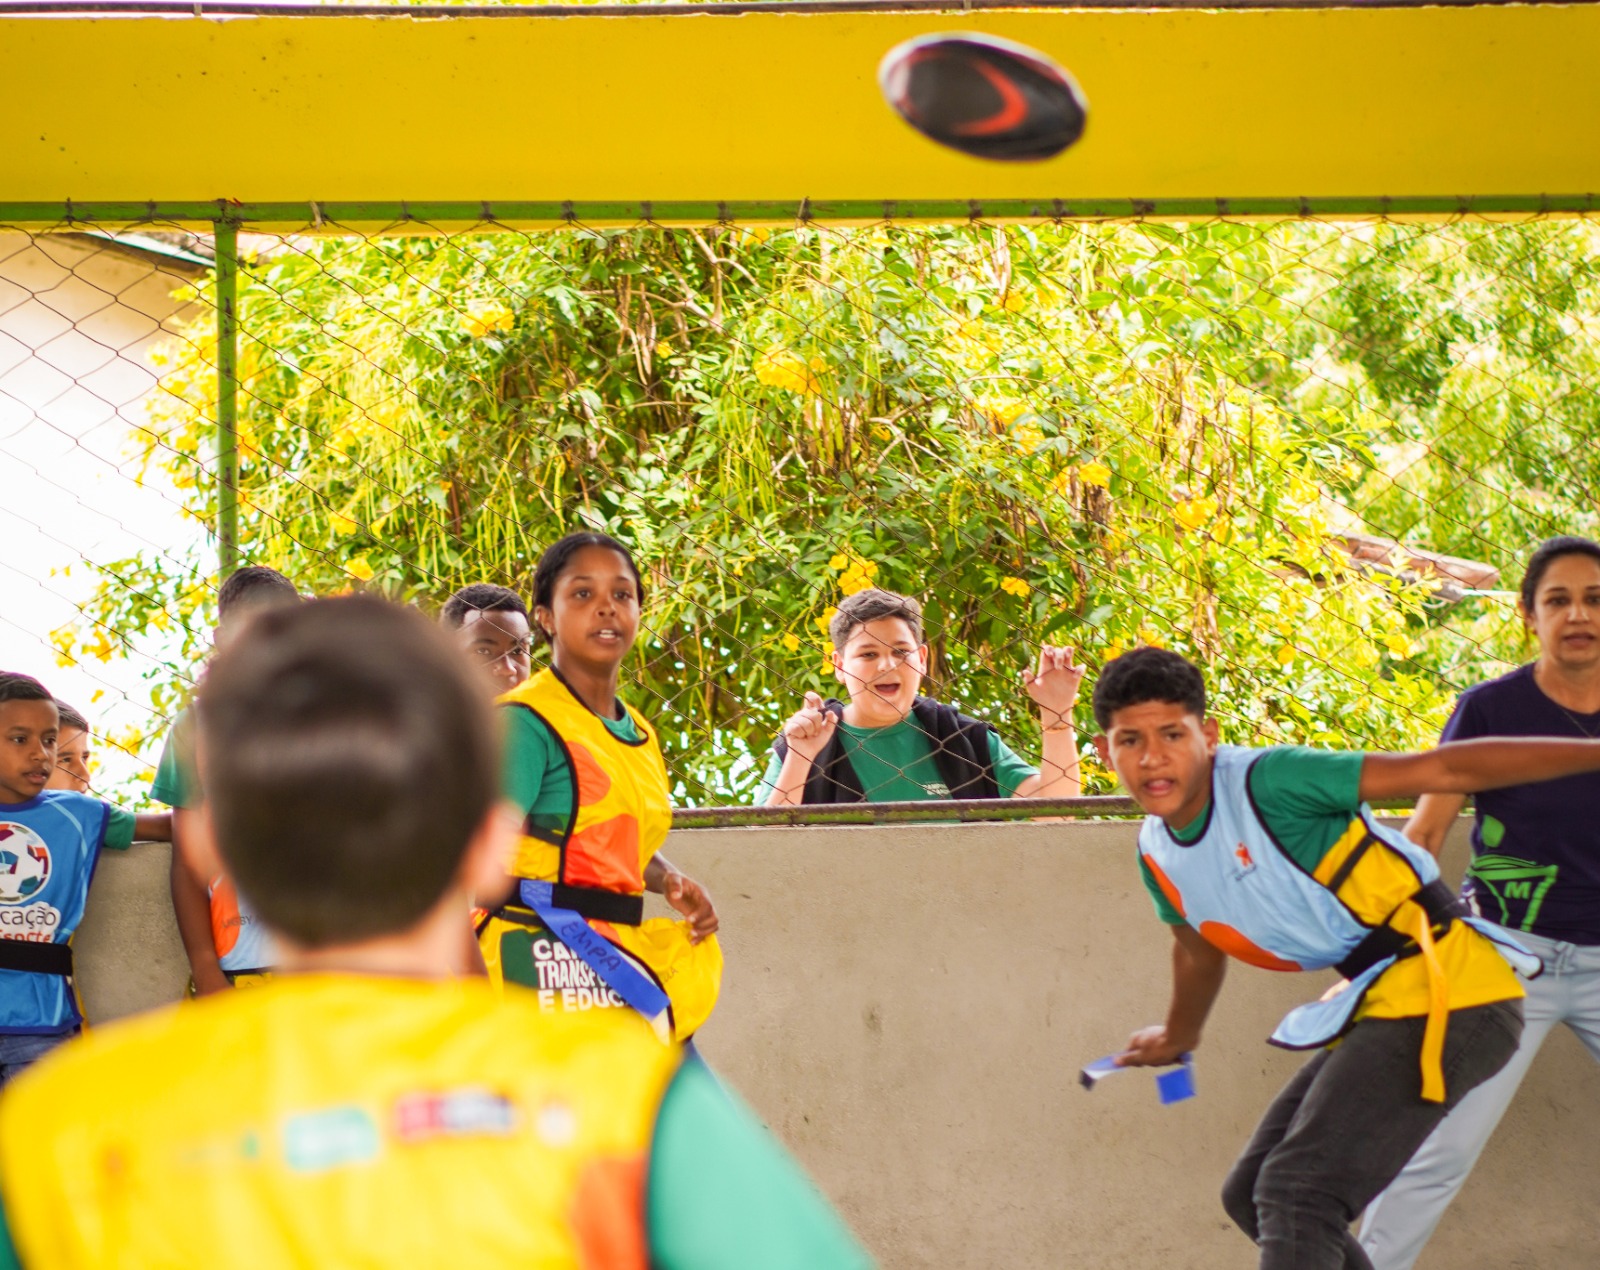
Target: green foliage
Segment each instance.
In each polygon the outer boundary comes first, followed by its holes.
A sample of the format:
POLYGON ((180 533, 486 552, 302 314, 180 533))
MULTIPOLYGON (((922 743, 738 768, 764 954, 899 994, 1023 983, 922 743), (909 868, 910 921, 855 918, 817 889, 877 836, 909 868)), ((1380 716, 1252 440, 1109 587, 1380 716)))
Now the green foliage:
MULTIPOLYGON (((1041 639, 1077 645, 1092 668, 1135 642, 1162 642, 1204 659, 1229 739, 1394 747, 1429 742, 1459 685, 1516 655, 1512 612, 1499 600, 1444 606, 1429 580, 1363 572, 1339 535, 1365 531, 1514 568, 1529 543, 1548 532, 1593 529, 1596 320, 1593 232, 1586 226, 1210 225, 623 231, 263 241, 242 285, 242 539, 249 559, 274 564, 319 594, 361 585, 432 607, 463 582, 490 579, 527 589, 541 545, 578 526, 602 527, 633 541, 649 574, 648 630, 630 667, 639 701, 660 726, 686 802, 748 798, 769 740, 807 688, 825 689, 826 613, 842 594, 871 582, 926 597, 937 689, 1036 753, 1037 731, 1016 676, 1041 639)), ((173 348, 164 409, 146 448, 210 518, 211 341, 199 327, 173 348)), ((107 574, 88 616, 114 631, 185 622, 206 567, 152 557, 107 574)), ((1107 775, 1088 765, 1090 790, 1109 789, 1107 775)))

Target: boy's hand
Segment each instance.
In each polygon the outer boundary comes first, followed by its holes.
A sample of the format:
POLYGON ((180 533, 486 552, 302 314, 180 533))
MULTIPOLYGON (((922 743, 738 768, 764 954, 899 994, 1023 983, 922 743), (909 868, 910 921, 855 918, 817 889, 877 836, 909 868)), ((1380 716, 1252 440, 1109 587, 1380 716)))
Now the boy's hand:
POLYGON ((1043 726, 1048 729, 1070 725, 1072 712, 1086 669, 1074 663, 1074 648, 1043 645, 1040 650, 1037 670, 1023 672, 1023 683, 1029 695, 1040 708, 1043 726))
POLYGON ((672 872, 663 881, 663 894, 666 902, 689 921, 691 943, 697 944, 718 931, 719 921, 710 896, 700 884, 680 872, 672 872))
POLYGON ((836 716, 823 709, 821 696, 814 692, 806 692, 804 708, 789 718, 784 725, 783 734, 791 751, 809 762, 814 762, 833 736, 837 721, 836 716))
POLYGON ((1164 1066, 1178 1063, 1180 1056, 1194 1049, 1194 1044, 1177 1041, 1170 1038, 1167 1029, 1163 1024, 1142 1029, 1131 1036, 1125 1051, 1115 1057, 1116 1064, 1121 1067, 1164 1066))

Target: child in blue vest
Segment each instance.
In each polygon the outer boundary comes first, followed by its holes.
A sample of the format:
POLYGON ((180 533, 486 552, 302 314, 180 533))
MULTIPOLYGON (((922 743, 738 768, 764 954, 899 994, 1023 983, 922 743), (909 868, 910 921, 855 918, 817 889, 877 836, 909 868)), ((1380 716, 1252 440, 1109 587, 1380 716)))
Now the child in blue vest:
POLYGON ((57 768, 56 748, 60 721, 56 702, 38 681, 26 675, 0 671, 0 1084, 81 1028, 82 1016, 74 987, 71 940, 84 911, 90 881, 101 849, 127 849, 136 836, 151 837, 158 817, 140 817, 79 792, 46 788, 57 768))
POLYGON ((1283 1048, 1317 1050, 1274 1101, 1224 1186, 1224 1207, 1259 1246, 1262 1270, 1371 1268, 1348 1227, 1464 1095, 1507 1064, 1522 1031, 1521 988, 1511 968, 1537 975, 1539 961, 1498 928, 1475 917, 1441 881, 1433 856, 1375 821, 1366 803, 1439 792, 1467 793, 1600 769, 1600 741, 1530 738, 1474 740, 1409 754, 1323 752, 1295 747, 1256 749, 1220 745, 1199 670, 1174 652, 1142 647, 1108 663, 1093 693, 1098 751, 1147 814, 1139 839, 1140 869, 1161 918, 1174 931, 1173 995, 1165 1023, 1135 1032, 1117 1061, 1126 1066, 1166 1066, 1196 1048, 1230 956, 1281 972, 1336 967, 1348 984, 1288 1014, 1271 1039, 1283 1048))

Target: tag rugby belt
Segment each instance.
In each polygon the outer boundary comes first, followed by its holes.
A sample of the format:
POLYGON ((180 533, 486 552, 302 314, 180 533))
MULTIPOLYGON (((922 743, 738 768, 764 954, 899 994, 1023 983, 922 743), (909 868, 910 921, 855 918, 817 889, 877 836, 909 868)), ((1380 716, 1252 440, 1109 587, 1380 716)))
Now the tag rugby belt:
POLYGON ((45 974, 69 978, 73 977, 73 954, 69 944, 0 938, 0 969, 45 974))
MULTIPOLYGON (((557 907, 569 910, 591 920, 604 921, 615 925, 636 927, 642 925, 644 914, 644 901, 642 896, 625 894, 595 888, 553 883, 551 887, 553 904, 557 907)), ((514 909, 503 907, 494 914, 504 920, 524 925, 531 923, 514 909)), ((520 896, 515 896, 511 902, 520 902, 520 896)), ((544 925, 541 920, 532 924, 544 925)))
MULTIPOLYGON (((1372 966, 1390 957, 1404 959, 1418 954, 1422 950, 1415 937, 1385 924, 1373 930, 1335 968, 1345 979, 1354 980, 1372 966)), ((1470 909, 1443 881, 1437 879, 1422 887, 1409 898, 1425 911, 1432 925, 1435 938, 1442 938, 1456 919, 1470 915, 1470 909)), ((1362 852, 1359 847, 1339 873, 1347 873, 1362 852)), ((1335 889, 1343 879, 1335 875, 1329 890, 1335 889)))

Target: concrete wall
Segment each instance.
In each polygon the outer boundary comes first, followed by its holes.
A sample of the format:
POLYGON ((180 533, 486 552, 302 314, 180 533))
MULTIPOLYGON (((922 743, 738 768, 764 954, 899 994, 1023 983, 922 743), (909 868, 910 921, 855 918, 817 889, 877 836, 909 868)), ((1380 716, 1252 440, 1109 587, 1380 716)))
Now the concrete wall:
MULTIPOLYGON (((720 1010, 700 1036, 704 1052, 802 1159, 887 1267, 1098 1269, 1158 1261, 1173 1270, 1221 1270, 1251 1263, 1250 1247, 1228 1223, 1216 1198, 1222 1178, 1265 1104, 1301 1060, 1262 1043, 1282 1013, 1320 988, 1320 979, 1234 967, 1196 1065, 1199 1098, 1164 1109, 1147 1073, 1125 1073, 1089 1094, 1077 1085, 1077 1070, 1165 1012, 1169 945, 1138 882, 1130 824, 1077 824, 705 831, 674 835, 669 856, 712 887, 722 913, 728 972, 720 1010)), ((1512 1112, 1420 1265, 1575 1270, 1595 1265, 1600 1216, 1593 1199, 1600 1161, 1600 1071, 1564 1028, 1545 1046, 1512 1112)), ((173 998, 186 973, 165 903, 166 857, 159 847, 105 861, 79 942, 85 999, 97 1019, 173 998)))

